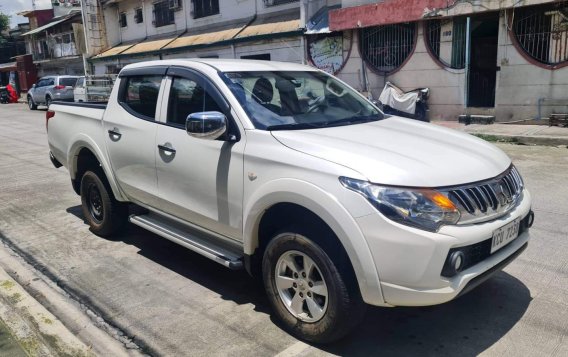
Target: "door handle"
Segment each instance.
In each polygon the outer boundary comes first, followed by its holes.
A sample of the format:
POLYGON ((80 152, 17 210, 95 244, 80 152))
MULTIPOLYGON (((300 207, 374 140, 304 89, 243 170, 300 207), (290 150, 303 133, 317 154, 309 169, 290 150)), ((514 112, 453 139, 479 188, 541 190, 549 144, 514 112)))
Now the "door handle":
POLYGON ((108 130, 109 135, 111 139, 111 140, 116 141, 120 139, 122 135, 116 127, 115 128, 108 130))
POLYGON ((168 146, 162 145, 158 145, 158 148, 162 151, 167 152, 173 154, 177 153, 175 152, 177 151, 173 148, 168 146))

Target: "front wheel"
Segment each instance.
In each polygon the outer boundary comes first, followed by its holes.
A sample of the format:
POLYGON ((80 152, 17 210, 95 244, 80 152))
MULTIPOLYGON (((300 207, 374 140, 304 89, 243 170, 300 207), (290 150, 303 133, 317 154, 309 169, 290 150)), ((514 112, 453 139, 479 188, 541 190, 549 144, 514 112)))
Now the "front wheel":
POLYGON ((328 343, 344 337, 361 320, 365 307, 358 291, 349 288, 344 279, 347 275, 340 271, 323 249, 305 236, 294 232, 284 232, 273 238, 266 249, 263 259, 263 280, 268 297, 275 313, 285 329, 293 335, 304 340, 317 343, 328 343))
POLYGON ((88 170, 82 177, 80 190, 83 214, 92 232, 99 236, 108 237, 120 231, 124 226, 127 220, 128 212, 128 206, 124 203, 119 202, 115 199, 109 186, 102 181, 105 179, 103 174, 99 174, 88 170))

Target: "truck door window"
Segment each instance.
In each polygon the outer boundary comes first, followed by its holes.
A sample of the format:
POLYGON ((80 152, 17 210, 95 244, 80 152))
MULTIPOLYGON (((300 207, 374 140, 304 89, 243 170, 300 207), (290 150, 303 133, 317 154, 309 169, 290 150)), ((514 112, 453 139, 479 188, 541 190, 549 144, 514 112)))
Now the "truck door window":
POLYGON ((186 118, 190 114, 199 112, 212 111, 222 112, 220 107, 209 93, 201 86, 194 81, 184 78, 174 77, 171 86, 168 107, 167 123, 172 124, 176 126, 185 127, 186 118))
POLYGON ((162 80, 162 76, 154 75, 148 75, 146 76, 137 76, 127 77, 126 89, 123 93, 122 103, 127 106, 133 111, 141 116, 145 119, 155 120, 155 116, 160 86, 162 80))

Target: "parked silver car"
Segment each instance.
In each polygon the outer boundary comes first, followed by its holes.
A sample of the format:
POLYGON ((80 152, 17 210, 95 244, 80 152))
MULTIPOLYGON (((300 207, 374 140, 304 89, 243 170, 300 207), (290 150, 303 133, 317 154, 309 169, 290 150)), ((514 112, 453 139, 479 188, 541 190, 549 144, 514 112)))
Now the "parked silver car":
POLYGON ((46 105, 48 108, 52 101, 73 101, 74 99, 73 89, 79 76, 66 76, 48 76, 40 78, 32 87, 29 91, 27 97, 28 105, 31 110, 36 110, 38 105, 46 105))

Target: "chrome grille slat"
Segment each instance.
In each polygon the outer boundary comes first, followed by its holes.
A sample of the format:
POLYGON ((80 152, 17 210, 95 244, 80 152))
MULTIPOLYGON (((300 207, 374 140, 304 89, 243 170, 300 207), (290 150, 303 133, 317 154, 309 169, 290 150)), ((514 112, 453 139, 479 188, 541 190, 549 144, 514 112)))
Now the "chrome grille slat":
POLYGON ((484 192, 484 193, 491 208, 494 210, 497 208, 498 204, 496 197, 495 198, 492 194, 488 185, 482 185, 484 186, 480 186, 481 191, 484 192))
POLYGON ((517 205, 517 203, 522 194, 523 188, 523 182, 521 176, 512 165, 507 171, 495 178, 479 183, 466 185, 442 190, 461 212, 461 217, 458 224, 476 223, 494 219, 506 213, 517 205))

